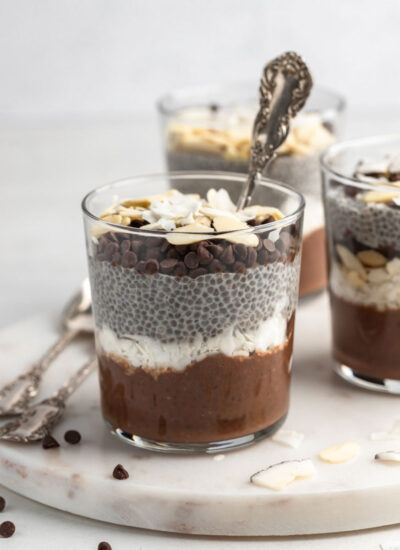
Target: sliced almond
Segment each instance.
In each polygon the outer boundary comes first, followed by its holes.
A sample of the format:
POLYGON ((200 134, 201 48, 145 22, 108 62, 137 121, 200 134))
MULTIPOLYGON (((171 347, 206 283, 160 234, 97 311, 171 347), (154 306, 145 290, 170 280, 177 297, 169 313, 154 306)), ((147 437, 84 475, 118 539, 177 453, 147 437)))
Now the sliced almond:
POLYGON ((236 243, 240 243, 250 247, 257 247, 259 240, 256 234, 250 232, 250 228, 246 223, 241 221, 236 218, 227 216, 216 216, 213 221, 214 227, 217 232, 234 231, 236 232, 217 237, 236 243), (241 229, 245 231, 237 231, 241 229))
POLYGON ((111 214, 103 217, 102 219, 107 222, 120 225, 122 224, 123 217, 119 214, 111 214))
POLYGON ((211 219, 205 216, 200 216, 195 218, 194 223, 202 225, 209 227, 211 226, 211 219))
POLYGON ((349 250, 344 246, 340 244, 336 244, 336 250, 343 264, 348 270, 357 272, 363 279, 367 279, 367 274, 365 269, 359 259, 349 250))
POLYGON ((122 200, 120 204, 126 208, 133 207, 141 207, 145 208, 149 207, 153 200, 159 200, 164 198, 168 198, 178 193, 178 190, 172 189, 164 193, 153 195, 141 198, 135 199, 126 199, 122 200))
POLYGON ((388 451, 380 452, 375 455, 375 460, 379 461, 395 463, 400 463, 400 451, 390 450, 388 451))
POLYGON ((387 262, 387 260, 384 255, 377 251, 373 250, 365 250, 358 252, 357 257, 364 266, 377 268, 385 266, 387 262))
POLYGON ((267 206, 261 206, 257 205, 255 206, 251 206, 244 208, 242 212, 247 215, 252 215, 252 218, 262 221, 266 219, 270 216, 273 216, 275 221, 283 218, 284 216, 282 212, 278 208, 267 206))
POLYGON ((315 474, 315 467, 310 459, 299 460, 287 461, 272 465, 265 469, 258 472, 251 476, 250 482, 258 486, 278 491, 283 489, 295 480, 298 479, 305 479, 311 477, 315 474))
POLYGON ((207 234, 213 233, 215 231, 210 227, 208 227, 202 224, 194 223, 177 229, 176 233, 174 232, 168 233, 166 238, 169 243, 175 245, 185 245, 192 244, 198 242, 207 238, 207 234), (199 235, 194 235, 191 233, 198 233, 199 235), (190 233, 186 236, 185 233, 190 233))
POLYGON ((356 288, 360 288, 364 286, 365 282, 365 281, 360 275, 360 274, 355 271, 345 271, 345 275, 350 284, 356 288))
POLYGON ((382 268, 374 268, 376 269, 371 269, 368 273, 368 281, 379 284, 387 281, 390 279, 390 275, 387 270, 388 269, 382 268))
POLYGON ((358 444, 354 442, 345 442, 325 449, 320 452, 319 457, 322 461, 334 464, 339 463, 343 463, 351 460, 355 458, 359 453, 360 448, 358 444))
POLYGON ((399 191, 368 191, 361 196, 364 201, 368 203, 382 203, 386 204, 391 202, 394 199, 399 197, 399 191))
POLYGON ((289 430, 281 429, 272 436, 272 441, 293 448, 298 448, 302 442, 304 438, 304 434, 295 431, 289 430))

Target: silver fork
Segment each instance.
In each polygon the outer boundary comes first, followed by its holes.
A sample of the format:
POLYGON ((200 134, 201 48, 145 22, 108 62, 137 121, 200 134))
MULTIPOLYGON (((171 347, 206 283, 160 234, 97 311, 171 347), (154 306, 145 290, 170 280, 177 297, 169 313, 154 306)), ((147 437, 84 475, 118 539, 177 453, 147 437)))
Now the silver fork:
POLYGON ((0 417, 5 416, 21 414, 33 398, 37 395, 39 387, 43 374, 54 360, 69 343, 79 334, 83 332, 93 332, 93 328, 90 287, 88 279, 85 279, 78 293, 69 302, 63 312, 62 317, 64 330, 60 337, 44 355, 41 359, 13 380, 9 382, 0 389, 0 417))
POLYGON ((83 365, 72 377, 61 386, 61 388, 48 398, 27 408, 24 412, 18 419, 8 422, 0 428, 0 440, 25 443, 41 440, 61 418, 65 410, 67 400, 73 392, 77 389, 96 367, 97 363, 96 359, 91 358, 88 362, 83 365))

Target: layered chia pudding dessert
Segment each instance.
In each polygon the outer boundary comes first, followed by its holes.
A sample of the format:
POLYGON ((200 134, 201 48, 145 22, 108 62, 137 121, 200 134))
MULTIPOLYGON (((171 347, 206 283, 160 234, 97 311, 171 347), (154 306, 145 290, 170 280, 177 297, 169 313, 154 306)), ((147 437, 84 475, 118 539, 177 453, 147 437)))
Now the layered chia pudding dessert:
MULTIPOLYGON (((252 127, 258 107, 256 96, 257 85, 243 84, 230 87, 214 87, 179 91, 165 96, 158 104, 162 116, 166 157, 168 170, 208 170, 242 172, 247 173, 250 155, 252 127)), ((293 186, 306 197, 306 206, 303 236, 303 259, 300 281, 300 296, 313 294, 325 287, 327 278, 326 269, 323 211, 320 194, 319 154, 335 141, 341 125, 344 101, 335 94, 318 88, 313 91, 305 109, 294 120, 288 137, 278 151, 278 157, 269 165, 267 176, 293 186)))
POLYGON ((297 301, 303 206, 301 194, 264 179, 257 184, 252 205, 237 212, 226 188, 227 184, 243 185, 245 178, 241 175, 176 173, 127 180, 97 189, 85 198, 83 204, 100 376, 101 399, 103 416, 117 434, 137 446, 164 451, 208 452, 241 446, 272 433, 283 423, 288 410, 294 322, 297 301))
POLYGON ((346 379, 372 389, 400 393, 400 153, 400 137, 383 137, 354 141, 336 145, 329 149, 322 158, 326 220, 329 247, 330 265, 329 283, 332 315, 333 349, 336 370, 346 379))

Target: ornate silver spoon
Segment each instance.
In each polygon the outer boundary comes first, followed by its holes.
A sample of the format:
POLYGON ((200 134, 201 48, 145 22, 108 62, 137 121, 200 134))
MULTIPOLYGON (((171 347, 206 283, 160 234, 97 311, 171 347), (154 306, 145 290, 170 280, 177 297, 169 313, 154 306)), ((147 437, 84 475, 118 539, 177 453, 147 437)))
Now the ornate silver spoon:
POLYGON ((294 52, 287 52, 268 63, 264 68, 259 90, 260 100, 260 106, 253 125, 251 153, 248 177, 237 202, 237 211, 249 205, 257 177, 261 176, 266 166, 276 155, 276 150, 284 141, 288 135, 290 121, 300 110, 304 105, 312 87, 312 79, 307 66, 302 58, 294 52))
POLYGON ((52 362, 69 343, 81 332, 93 332, 93 328, 90 287, 88 279, 85 279, 79 292, 70 300, 65 309, 62 316, 64 330, 59 338, 37 363, 35 363, 23 373, 0 389, 0 416, 21 414, 32 399, 36 396, 43 374, 52 362))
POLYGON ((84 365, 56 392, 50 397, 42 401, 27 408, 19 418, 13 421, 8 422, 0 428, 0 440, 25 443, 41 440, 61 418, 64 412, 67 400, 70 396, 82 383, 96 367, 98 361, 92 359, 84 365))

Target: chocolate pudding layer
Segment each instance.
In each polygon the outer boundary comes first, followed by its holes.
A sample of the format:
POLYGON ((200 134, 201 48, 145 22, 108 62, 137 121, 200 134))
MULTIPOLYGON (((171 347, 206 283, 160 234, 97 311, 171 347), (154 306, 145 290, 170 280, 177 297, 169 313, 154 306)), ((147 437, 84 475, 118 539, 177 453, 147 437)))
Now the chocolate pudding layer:
POLYGON ((137 367, 133 369, 124 359, 99 354, 100 380, 103 416, 112 426, 130 434, 156 441, 201 443, 235 438, 254 433, 274 424, 287 414, 289 399, 290 369, 293 335, 292 331, 285 345, 264 353, 255 352, 249 357, 230 357, 220 354, 211 356, 187 366, 182 372, 171 369, 156 370, 137 367))
POLYGON ((333 349, 334 357, 341 363, 349 367, 357 374, 374 378, 400 380, 400 309, 380 311, 372 307, 350 303, 336 296, 332 292, 331 300, 333 327, 333 349))
POLYGON ((300 277, 299 292, 300 297, 313 294, 325 288, 327 283, 326 239, 324 226, 305 234, 303 239, 302 254, 300 277))

